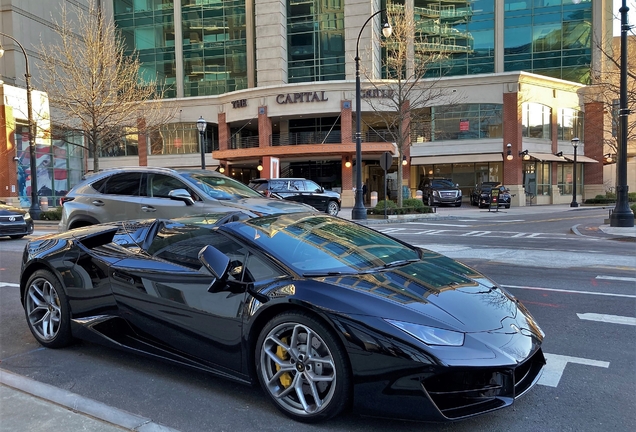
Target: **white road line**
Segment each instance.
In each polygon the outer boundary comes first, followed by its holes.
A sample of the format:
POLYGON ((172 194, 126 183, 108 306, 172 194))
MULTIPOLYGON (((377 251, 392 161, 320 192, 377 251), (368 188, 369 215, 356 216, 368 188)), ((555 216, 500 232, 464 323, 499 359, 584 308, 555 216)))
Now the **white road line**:
POLYGON ((583 313, 581 314, 577 313, 577 315, 580 319, 585 320, 593 321, 610 323, 615 324, 622 324, 627 325, 636 326, 636 318, 632 317, 628 317, 612 315, 601 314, 589 313, 583 313))
POLYGON ((557 387, 565 369, 568 363, 574 363, 578 364, 605 368, 609 368, 609 362, 586 359, 561 355, 544 353, 546 360, 546 364, 541 377, 538 382, 538 384, 552 387, 557 387))
POLYGON ((596 278, 594 279, 607 280, 625 281, 632 282, 636 282, 636 278, 630 277, 624 277, 606 276, 596 276, 596 278))
POLYGON ((587 291, 583 291, 560 289, 544 288, 536 287, 522 286, 506 285, 502 285, 502 287, 507 288, 525 289, 529 290, 546 291, 558 292, 574 294, 582 294, 593 295, 614 297, 631 298, 636 298, 636 295, 599 292, 587 291))
POLYGON ((5 287, 19 287, 19 284, 3 282, 0 282, 0 288, 5 287))
POLYGON ((461 224, 457 224, 439 223, 435 223, 415 222, 409 222, 408 225, 426 225, 441 226, 460 227, 469 227, 472 225, 461 224))

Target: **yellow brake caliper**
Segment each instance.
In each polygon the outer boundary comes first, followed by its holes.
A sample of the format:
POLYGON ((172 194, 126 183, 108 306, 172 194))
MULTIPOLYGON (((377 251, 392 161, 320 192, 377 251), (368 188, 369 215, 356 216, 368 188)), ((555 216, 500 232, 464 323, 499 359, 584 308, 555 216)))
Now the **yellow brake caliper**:
MULTIPOLYGON (((282 386, 286 388, 292 384, 292 377, 287 371, 281 375, 279 379, 282 386)), ((289 355, 287 351, 279 345, 277 346, 276 355, 282 360, 289 360, 289 355)), ((281 338, 281 341, 287 345, 289 338, 281 338)), ((277 363, 275 366, 277 371, 281 370, 280 367, 277 363)))

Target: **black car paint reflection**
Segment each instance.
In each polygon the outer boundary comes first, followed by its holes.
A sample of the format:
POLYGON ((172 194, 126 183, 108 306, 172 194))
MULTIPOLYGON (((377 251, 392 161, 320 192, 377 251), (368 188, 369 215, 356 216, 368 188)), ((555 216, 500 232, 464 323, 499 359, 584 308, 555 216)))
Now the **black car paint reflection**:
MULTIPOLYGON (((71 329, 73 336, 191 366, 245 383, 276 381, 276 388, 286 389, 297 378, 321 375, 321 362, 309 359, 310 375, 303 375, 305 366, 299 360, 297 372, 279 372, 273 377, 261 376, 263 360, 271 359, 286 367, 291 352, 303 352, 332 337, 329 352, 341 350, 348 363, 337 382, 350 382, 352 400, 332 399, 317 379, 313 392, 328 401, 343 405, 319 417, 311 410, 278 408, 291 417, 307 422, 325 419, 351 405, 360 413, 420 420, 453 420, 480 414, 509 405, 537 382, 545 361, 540 347, 544 335, 527 310, 506 292, 475 270, 434 252, 420 249, 354 223, 315 212, 239 220, 235 218, 208 218, 180 221, 158 220, 97 225, 37 239, 26 246, 20 284, 23 300, 34 270, 44 265, 61 285, 68 299, 71 329), (291 339, 266 336, 285 348, 268 356, 259 348, 269 324, 287 316, 299 319, 291 339), (227 257, 227 272, 216 276, 199 257, 205 247, 213 247, 227 257), (426 343, 419 331, 440 336, 463 334, 460 346, 444 342, 426 343), (302 341, 292 344, 314 319, 321 326, 310 330, 320 337, 306 346, 302 341), (412 334, 395 325, 396 320, 414 328, 412 334)), ((337 362, 335 356, 323 362, 337 362)))

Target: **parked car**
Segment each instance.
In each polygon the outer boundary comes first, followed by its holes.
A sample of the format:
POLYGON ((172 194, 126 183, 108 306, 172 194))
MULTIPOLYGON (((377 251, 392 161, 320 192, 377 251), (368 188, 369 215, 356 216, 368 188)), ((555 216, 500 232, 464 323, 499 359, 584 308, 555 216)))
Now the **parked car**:
POLYGON ((341 198, 339 193, 332 191, 326 190, 313 181, 302 178, 287 178, 265 179, 260 178, 251 180, 248 186, 253 189, 262 193, 266 196, 277 196, 286 200, 304 203, 310 205, 320 211, 323 211, 331 215, 336 216, 340 210, 341 206, 341 198))
POLYGON ((399 419, 449 421, 462 419, 510 406, 536 384, 546 362, 541 347, 544 334, 526 308, 507 291, 469 267, 437 253, 410 245, 365 226, 315 211, 255 218, 209 217, 195 224, 163 219, 121 222, 85 227, 32 240, 26 245, 21 268, 20 296, 28 325, 37 342, 48 348, 61 348, 80 338, 206 371, 247 384, 260 384, 266 396, 283 414, 302 422, 317 422, 334 416, 352 406, 358 413, 399 419))
POLYGON ((482 182, 473 189, 470 196, 470 204, 473 206, 477 206, 480 208, 485 208, 490 206, 492 193, 492 189, 495 188, 499 189, 499 195, 497 200, 498 204, 498 207, 510 208, 511 204, 511 196, 508 188, 502 185, 501 182, 482 182))
POLYGON ((151 167, 126 167, 106 170, 89 176, 83 181, 74 187, 60 200, 62 205, 62 217, 58 227, 59 231, 107 222, 154 217, 169 218, 208 213, 229 212, 243 210, 254 216, 309 211, 314 209, 300 203, 293 203, 271 198, 267 198, 236 180, 214 171, 191 169, 175 169, 151 167))
POLYGON ((5 202, 0 200, 0 236, 8 236, 12 239, 19 239, 25 236, 33 233, 34 229, 33 219, 27 210, 10 205, 5 202))
POLYGON ((425 204, 429 206, 442 205, 453 205, 460 208, 462 201, 462 194, 461 190, 457 184, 453 183, 451 179, 443 178, 430 178, 426 177, 420 183, 419 188, 422 192, 422 198, 425 204))

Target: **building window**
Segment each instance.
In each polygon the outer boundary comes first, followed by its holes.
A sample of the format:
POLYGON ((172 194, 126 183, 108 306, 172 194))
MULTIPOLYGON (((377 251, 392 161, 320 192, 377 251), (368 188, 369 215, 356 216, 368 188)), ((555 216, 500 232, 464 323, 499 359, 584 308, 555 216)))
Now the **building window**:
POLYGON ((538 195, 548 196, 551 195, 551 162, 530 161, 530 162, 523 162, 523 178, 524 190, 526 194, 531 197, 538 195))
POLYGON ((503 105, 497 104, 459 104, 445 107, 434 107, 432 117, 432 128, 431 141, 454 140, 496 138, 503 138, 502 117, 503 105))
MULTIPOLYGON (((561 163, 557 163, 557 185, 561 195, 571 195, 573 191, 572 189, 573 181, 572 183, 573 175, 573 164, 561 163)), ((580 163, 577 166, 577 191, 583 191, 584 164, 580 163)))
POLYGON ((558 127, 558 140, 571 141, 573 137, 578 137, 583 143, 584 139, 584 113, 575 109, 567 108, 559 109, 557 129, 558 127))
POLYGON ((547 140, 551 140, 551 108, 542 104, 534 103, 524 103, 522 106, 522 136, 528 138, 534 138, 547 140))

